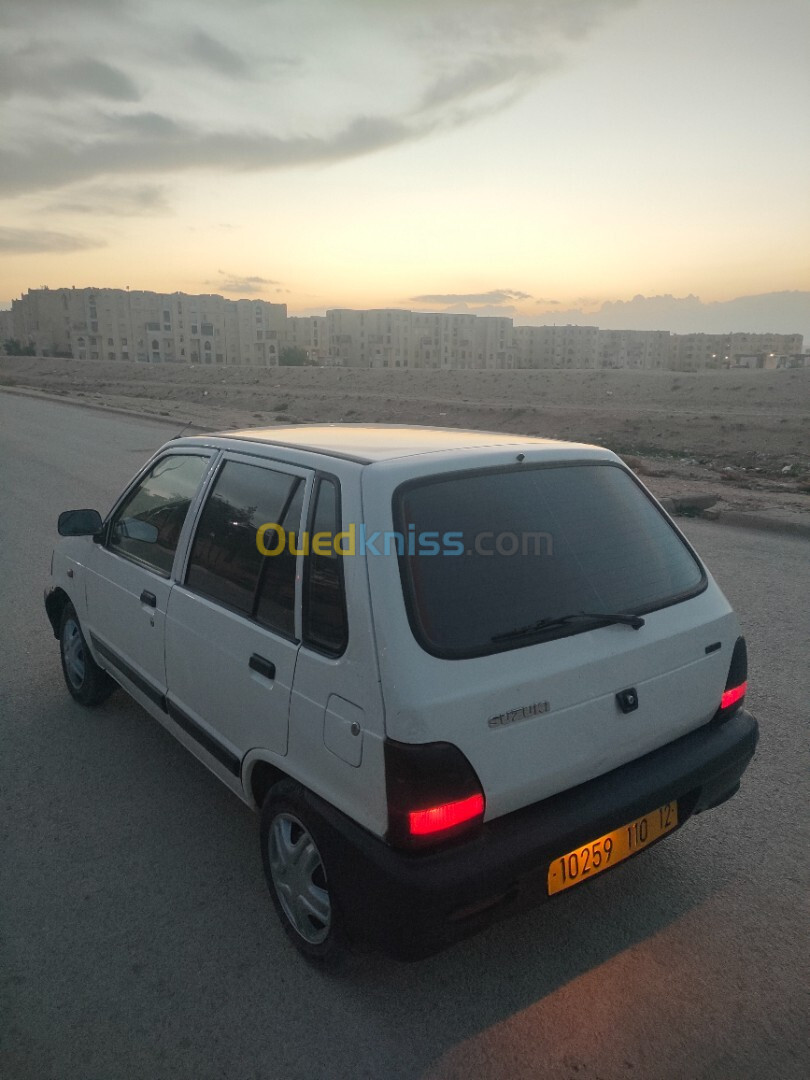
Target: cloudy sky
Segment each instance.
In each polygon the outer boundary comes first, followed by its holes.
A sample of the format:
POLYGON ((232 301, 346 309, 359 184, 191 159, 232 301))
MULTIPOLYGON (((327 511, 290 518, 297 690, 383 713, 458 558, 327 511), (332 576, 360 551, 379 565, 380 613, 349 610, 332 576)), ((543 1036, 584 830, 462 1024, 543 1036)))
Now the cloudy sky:
POLYGON ((286 302, 292 315, 337 306, 389 306, 509 314, 518 322, 585 321, 604 326, 799 331, 810 337, 810 9, 806 0, 72 0, 3 0, 0 10, 0 301, 41 285, 109 286, 261 297, 286 302))

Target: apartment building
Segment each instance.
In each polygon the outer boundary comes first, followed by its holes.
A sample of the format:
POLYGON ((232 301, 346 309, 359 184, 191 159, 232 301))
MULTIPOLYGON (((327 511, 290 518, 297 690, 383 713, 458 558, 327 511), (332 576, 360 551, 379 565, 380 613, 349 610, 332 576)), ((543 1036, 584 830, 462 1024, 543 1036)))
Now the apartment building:
POLYGON ((12 300, 12 319, 16 336, 23 344, 35 346, 37 354, 52 355, 71 355, 70 334, 71 324, 78 316, 81 306, 76 298, 65 295, 71 290, 55 290, 42 289, 30 291, 19 300, 12 300))
POLYGON ((348 367, 399 368, 411 367, 413 362, 412 312, 400 309, 375 309, 369 310, 331 309, 326 312, 326 324, 329 355, 334 362, 348 367))
POLYGON ((380 309, 361 312, 362 317, 361 345, 365 347, 365 366, 376 368, 403 368, 412 366, 413 351, 412 330, 412 311, 398 309, 380 309))
POLYGON ((412 312, 413 367, 426 369, 437 368, 441 366, 443 347, 443 332, 444 320, 451 317, 435 313, 412 312))
POLYGON ((315 363, 350 367, 485 370, 576 368, 626 368, 644 370, 699 370, 737 366, 764 368, 797 365, 804 345, 801 335, 734 333, 716 335, 699 333, 679 335, 663 331, 602 330, 594 326, 514 326, 512 318, 469 314, 417 312, 401 309, 330 309, 325 316, 287 317, 286 305, 251 299, 229 300, 214 294, 194 295, 113 289, 42 289, 31 290, 13 303, 7 323, 15 328, 13 336, 43 354, 105 361, 275 366, 285 344, 303 348, 315 363))
POLYGON ((481 317, 469 314, 426 313, 397 309, 376 309, 361 311, 346 309, 331 309, 326 316, 329 354, 333 361, 344 365, 377 368, 394 368, 505 369, 515 366, 514 329, 511 318, 481 317))
POLYGON ((2 348, 3 343, 7 340, 15 338, 15 331, 13 313, 11 309, 0 311, 0 348, 2 348))
POLYGON ((627 368, 653 370, 666 369, 669 365, 672 335, 667 331, 598 330, 597 339, 597 366, 601 368, 627 368))
POLYGON ((774 357, 802 354, 803 335, 739 333, 717 334, 694 334, 672 335, 670 349, 670 367, 677 370, 696 370, 740 366, 746 366, 762 368, 773 366, 770 362, 774 357))
POLYGON ((515 367, 516 355, 513 320, 507 317, 481 316, 476 318, 474 330, 474 355, 472 367, 489 370, 511 369, 515 367))
POLYGON ((522 368, 534 369, 555 368, 591 368, 596 367, 599 329, 594 326, 553 325, 549 326, 518 326, 514 328, 515 366, 522 368))
POLYGON ((439 366, 448 369, 469 369, 475 367, 474 356, 477 316, 466 314, 448 314, 440 316, 439 333, 439 366))
POLYGON ((669 366, 672 370, 689 371, 727 367, 730 362, 730 335, 717 335, 697 333, 693 334, 671 335, 669 366))
POLYGON ((271 366, 277 364, 286 326, 286 305, 259 300, 227 300, 217 295, 160 294, 146 291, 110 289, 63 289, 33 289, 12 304, 14 323, 22 340, 36 346, 38 353, 70 355, 77 359, 166 363, 187 363, 271 366))
POLYGON ((365 351, 365 337, 362 329, 363 323, 362 312, 351 309, 333 309, 326 312, 328 350, 335 363, 341 366, 367 366, 365 351))
POLYGON ((768 369, 793 365, 788 362, 787 358, 802 355, 803 337, 798 335, 731 333, 729 337, 729 356, 730 366, 742 366, 742 357, 756 357, 756 362, 746 366, 768 369), (783 363, 778 363, 779 358, 784 358, 783 363))
POLYGON ((304 350, 312 362, 320 365, 327 364, 329 360, 328 333, 326 316, 288 316, 286 322, 284 345, 304 350))

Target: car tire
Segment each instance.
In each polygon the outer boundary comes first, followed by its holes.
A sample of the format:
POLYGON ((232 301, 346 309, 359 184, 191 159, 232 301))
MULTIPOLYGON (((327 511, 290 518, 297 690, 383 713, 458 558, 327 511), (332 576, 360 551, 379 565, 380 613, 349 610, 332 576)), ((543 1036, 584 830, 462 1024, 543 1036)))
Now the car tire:
POLYGON ((61 663, 65 682, 70 693, 75 700, 86 706, 97 706, 108 698, 117 685, 107 672, 98 666, 91 655, 85 639, 74 607, 69 601, 64 607, 60 621, 59 638, 61 663))
POLYGON ((329 886, 329 864, 331 845, 327 827, 309 805, 305 790, 295 782, 285 779, 275 784, 269 791, 262 807, 260 830, 262 862, 273 904, 287 936, 303 956, 319 966, 333 966, 344 956, 346 943, 341 917, 334 893, 329 886))

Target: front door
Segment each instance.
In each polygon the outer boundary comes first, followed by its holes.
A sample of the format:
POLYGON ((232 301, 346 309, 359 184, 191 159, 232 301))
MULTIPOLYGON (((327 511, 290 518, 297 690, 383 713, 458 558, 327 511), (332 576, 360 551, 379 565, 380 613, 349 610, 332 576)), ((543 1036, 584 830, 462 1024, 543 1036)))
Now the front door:
POLYGON ((169 453, 154 463, 123 497, 108 523, 104 543, 93 545, 88 561, 86 580, 87 622, 92 648, 102 665, 124 680, 127 688, 162 707, 166 686, 164 655, 165 616, 172 584, 172 567, 178 542, 189 508, 211 459, 209 454, 169 453))

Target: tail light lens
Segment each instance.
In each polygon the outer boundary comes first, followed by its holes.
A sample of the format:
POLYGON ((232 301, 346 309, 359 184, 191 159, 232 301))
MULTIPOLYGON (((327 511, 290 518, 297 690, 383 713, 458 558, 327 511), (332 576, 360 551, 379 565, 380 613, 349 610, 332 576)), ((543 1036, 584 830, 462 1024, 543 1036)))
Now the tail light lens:
POLYGON ((747 688, 747 651, 745 638, 740 636, 735 643, 725 689, 721 697, 720 705, 713 719, 713 723, 721 723, 732 717, 742 706, 747 688))
POLYGON ((386 740, 384 748, 389 824, 387 840, 396 846, 419 849, 455 838, 479 827, 484 817, 485 799, 479 779, 466 757, 456 745, 444 742, 409 744, 386 740))
POLYGON ((745 695, 747 688, 747 680, 738 686, 725 690, 721 698, 720 710, 727 710, 735 705, 739 706, 745 695))
POLYGON ((449 829, 483 815, 485 801, 480 793, 468 798, 445 803, 438 806, 409 812, 409 832, 411 836, 423 836, 443 833, 449 829))

